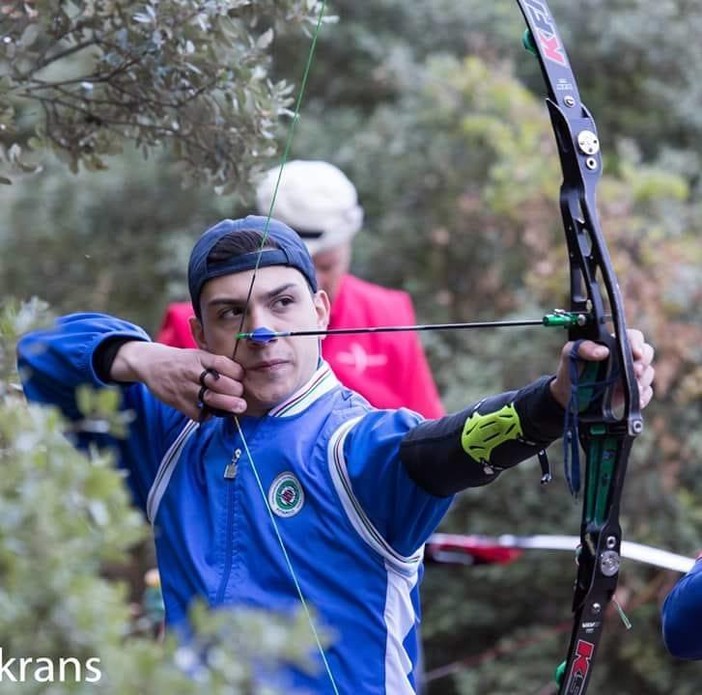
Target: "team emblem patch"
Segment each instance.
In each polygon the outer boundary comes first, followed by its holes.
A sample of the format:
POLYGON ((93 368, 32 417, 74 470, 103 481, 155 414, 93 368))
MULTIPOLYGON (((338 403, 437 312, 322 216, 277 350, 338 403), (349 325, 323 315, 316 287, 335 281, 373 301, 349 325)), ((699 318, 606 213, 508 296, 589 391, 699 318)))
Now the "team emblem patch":
POLYGON ((277 476, 269 488, 268 499, 270 507, 275 514, 284 518, 292 516, 298 513, 304 505, 304 493, 301 484, 295 476, 287 471, 277 476))

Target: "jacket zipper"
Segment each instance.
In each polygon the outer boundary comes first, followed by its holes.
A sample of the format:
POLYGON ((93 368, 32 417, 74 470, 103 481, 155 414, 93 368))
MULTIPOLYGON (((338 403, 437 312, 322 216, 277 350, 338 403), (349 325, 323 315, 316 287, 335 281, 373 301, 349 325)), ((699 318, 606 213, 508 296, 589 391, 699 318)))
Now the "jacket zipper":
POLYGON ((235 479, 238 469, 238 461, 241 456, 241 449, 236 449, 232 457, 231 461, 226 465, 224 472, 224 479, 235 479))
POLYGON ((226 541, 225 554, 224 561, 225 565, 219 589, 216 596, 216 605, 222 604, 224 597, 231 573, 233 561, 232 562, 233 545, 234 541, 233 536, 235 497, 235 488, 234 483, 238 470, 238 463, 242 453, 241 449, 237 448, 234 452, 231 461, 226 465, 223 475, 224 479, 231 482, 227 486, 227 508, 226 541))

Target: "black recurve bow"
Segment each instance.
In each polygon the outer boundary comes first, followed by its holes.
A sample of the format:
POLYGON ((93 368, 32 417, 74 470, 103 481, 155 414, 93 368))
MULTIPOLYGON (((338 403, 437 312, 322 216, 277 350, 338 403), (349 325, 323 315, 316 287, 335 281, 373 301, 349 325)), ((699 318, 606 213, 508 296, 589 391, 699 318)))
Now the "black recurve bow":
MULTIPOLYGON (((565 438, 576 458, 580 443, 586 460, 578 566, 573 599, 574 623, 558 694, 582 695, 587 689, 607 607, 616 590, 621 556, 620 500, 629 455, 634 438, 644 430, 621 294, 598 218, 595 191, 603 169, 595 122, 580 98, 573 72, 550 10, 544 0, 516 0, 527 24, 528 47, 538 58, 547 89, 546 101, 557 143, 563 176, 560 204, 569 257, 570 281, 570 310, 535 320, 513 322, 518 325, 565 326, 572 341, 592 340, 607 346, 611 354, 605 363, 589 363, 578 377, 565 438), (613 396, 617 390, 623 402, 615 407, 613 396)), ((375 331, 427 330, 484 327, 479 324, 382 327, 338 330, 345 333, 375 331)), ((251 333, 238 332, 237 338, 267 341, 279 335, 321 335, 330 331, 295 331, 279 334, 264 327, 251 333)), ((512 322, 488 322, 492 326, 508 325, 512 322)), ((328 672, 336 693, 333 674, 328 672)))
POLYGON ((574 622, 564 670, 560 673, 559 694, 578 695, 586 692, 603 626, 605 611, 616 589, 620 564, 621 534, 619 519, 620 502, 628 459, 633 441, 643 430, 638 391, 627 333, 622 297, 598 218, 595 190, 603 169, 599 141, 593 117, 582 103, 564 46, 545 0, 516 0, 529 28, 524 40, 538 58, 547 90, 546 101, 558 148, 563 176, 560 192, 560 205, 568 251, 570 274, 570 311, 587 317, 587 321, 569 326, 569 339, 574 340, 590 339, 608 346, 611 354, 606 363, 592 364, 580 375, 572 425, 564 436, 577 439, 584 452, 586 464, 578 562, 573 601, 574 622), (616 386, 623 396, 623 404, 615 408, 611 398, 616 386))

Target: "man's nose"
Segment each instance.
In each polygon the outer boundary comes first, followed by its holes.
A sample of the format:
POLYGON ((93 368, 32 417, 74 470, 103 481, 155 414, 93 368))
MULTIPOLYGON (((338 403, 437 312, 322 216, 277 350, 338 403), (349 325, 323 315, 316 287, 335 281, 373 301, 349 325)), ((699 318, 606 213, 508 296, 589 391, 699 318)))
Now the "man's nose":
POLYGON ((265 312, 255 308, 251 308, 247 313, 245 318, 243 331, 249 334, 247 340, 250 345, 255 346, 261 346, 278 340, 273 334, 271 326, 267 325, 265 312))

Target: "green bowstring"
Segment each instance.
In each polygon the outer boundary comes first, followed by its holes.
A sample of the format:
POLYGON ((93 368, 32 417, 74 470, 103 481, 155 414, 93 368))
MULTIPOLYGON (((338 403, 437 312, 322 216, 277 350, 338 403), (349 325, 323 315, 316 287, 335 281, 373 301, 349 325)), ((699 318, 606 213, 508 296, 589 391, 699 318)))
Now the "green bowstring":
MULTIPOLYGON (((269 227, 277 196, 284 167, 288 160, 293 138, 298 121, 303 97, 309 76, 317 43, 326 9, 327 1, 322 0, 320 9, 307 58, 298 96, 288 133, 270 206, 267 214, 262 238, 243 310, 238 334, 242 332, 252 294, 264 247, 269 235, 269 227)), ((297 594, 307 618, 314 640, 335 695, 340 695, 308 603, 306 600, 286 546, 267 497, 262 480, 247 442, 238 416, 234 415, 235 424, 262 498, 297 594)), ((231 360, 235 360, 239 342, 237 337, 231 360)))

